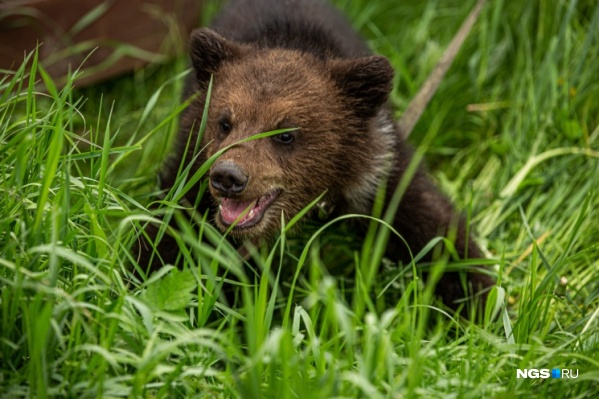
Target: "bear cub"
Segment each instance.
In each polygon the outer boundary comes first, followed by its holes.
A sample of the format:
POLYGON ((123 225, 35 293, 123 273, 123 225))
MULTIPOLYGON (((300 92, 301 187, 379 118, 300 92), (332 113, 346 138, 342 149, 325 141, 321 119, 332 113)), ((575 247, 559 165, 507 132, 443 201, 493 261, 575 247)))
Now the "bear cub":
MULTIPOLYGON (((338 11, 326 2, 317 0, 230 0, 209 28, 196 29, 191 36, 190 51, 193 73, 187 83, 184 96, 197 95, 181 117, 181 127, 171 156, 162 169, 161 188, 168 189, 173 185, 182 162, 194 172, 215 153, 250 136, 279 129, 294 129, 277 135, 248 141, 235 145, 219 157, 205 176, 208 190, 197 205, 197 211, 210 213, 207 218, 223 232, 230 229, 229 235, 236 243, 245 240, 268 240, 280 232, 281 214, 289 220, 324 193, 319 206, 328 209, 330 218, 349 213, 370 215, 379 188, 386 183, 385 206, 389 203, 412 158, 412 151, 397 129, 388 100, 394 74, 393 68, 385 57, 372 55, 365 42, 338 11), (211 78, 212 87, 205 130, 198 147, 203 150, 198 154, 194 150, 211 78)), ((452 205, 435 187, 420 168, 412 178, 395 213, 393 226, 402 236, 406 243, 391 234, 385 255, 394 262, 410 262, 410 253, 417 254, 432 238, 452 232, 459 257, 481 258, 481 253, 467 233, 466 223, 454 210, 452 205)), ((448 306, 456 307, 456 301, 475 294, 481 304, 494 281, 487 275, 469 270, 464 279, 456 272, 445 272, 437 286, 437 293, 448 306)), ((165 236, 157 248, 163 262, 174 263, 178 253, 173 240, 165 236)), ((184 196, 194 205, 201 186, 201 181, 184 196)), ((365 233, 368 223, 356 221, 356 229, 365 233)), ((150 258, 150 250, 142 250, 142 263, 150 258)), ((317 210, 312 210, 306 217, 313 217, 317 210)))

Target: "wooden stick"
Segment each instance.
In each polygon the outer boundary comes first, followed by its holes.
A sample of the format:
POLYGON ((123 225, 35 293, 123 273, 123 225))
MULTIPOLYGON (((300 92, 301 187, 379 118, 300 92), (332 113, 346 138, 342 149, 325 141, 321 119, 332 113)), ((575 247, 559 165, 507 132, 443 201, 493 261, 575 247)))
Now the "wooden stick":
POLYGON ((479 0, 476 5, 467 17, 427 79, 410 103, 401 117, 397 125, 402 138, 407 138, 417 123, 437 89, 447 71, 448 70, 476 21, 486 1, 487 0, 479 0))

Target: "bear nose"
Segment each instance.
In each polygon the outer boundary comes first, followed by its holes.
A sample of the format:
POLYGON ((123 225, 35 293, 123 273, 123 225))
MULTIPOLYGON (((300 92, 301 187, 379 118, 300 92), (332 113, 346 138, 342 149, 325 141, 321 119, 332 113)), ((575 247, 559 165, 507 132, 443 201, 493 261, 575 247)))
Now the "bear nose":
POLYGON ((247 184, 248 178, 236 164, 229 162, 220 162, 214 166, 210 174, 210 182, 213 188, 221 192, 226 196, 231 196, 240 192, 243 191, 247 184))

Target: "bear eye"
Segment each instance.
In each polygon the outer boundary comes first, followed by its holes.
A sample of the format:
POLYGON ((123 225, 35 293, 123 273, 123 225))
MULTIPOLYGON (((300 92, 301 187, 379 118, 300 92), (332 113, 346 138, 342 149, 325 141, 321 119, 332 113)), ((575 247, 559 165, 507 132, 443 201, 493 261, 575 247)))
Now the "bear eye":
POLYGON ((292 132, 286 132, 273 136, 272 135, 272 139, 277 142, 283 144, 291 144, 295 139, 295 134, 292 132))
POLYGON ((224 117, 220 119, 218 123, 219 125, 219 127, 222 133, 227 134, 232 130, 232 126, 231 122, 228 117, 224 117))

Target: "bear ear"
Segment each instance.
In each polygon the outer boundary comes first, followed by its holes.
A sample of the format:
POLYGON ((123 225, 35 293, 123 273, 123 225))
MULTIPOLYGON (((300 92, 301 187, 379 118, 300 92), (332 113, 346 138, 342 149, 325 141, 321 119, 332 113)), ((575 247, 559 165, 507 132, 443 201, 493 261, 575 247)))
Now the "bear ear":
POLYGON ((387 100, 392 88, 392 82, 394 74, 393 68, 385 57, 379 56, 371 56, 348 60, 336 60, 332 62, 330 67, 332 76, 337 86, 345 97, 349 98, 355 113, 361 117, 371 117, 375 115, 379 109, 387 100))
POLYGON ((207 28, 201 28, 193 31, 190 40, 190 56, 197 80, 200 84, 209 82, 210 78, 224 62, 235 60, 241 56, 243 52, 242 46, 224 38, 212 30, 207 28))

